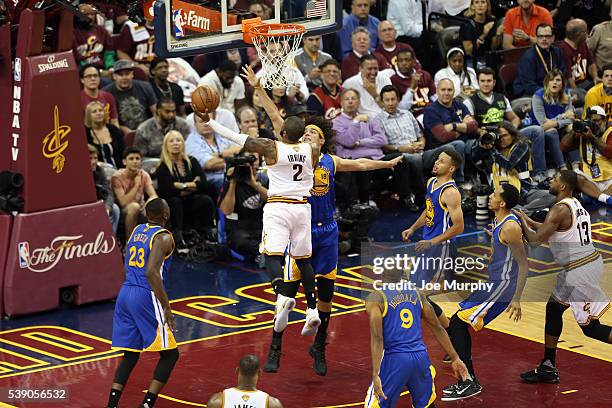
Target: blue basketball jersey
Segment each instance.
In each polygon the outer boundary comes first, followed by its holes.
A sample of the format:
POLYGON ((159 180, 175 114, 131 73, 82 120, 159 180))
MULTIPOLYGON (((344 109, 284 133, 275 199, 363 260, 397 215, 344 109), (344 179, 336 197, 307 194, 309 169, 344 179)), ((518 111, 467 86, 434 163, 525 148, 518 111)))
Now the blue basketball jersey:
POLYGON ((518 264, 512 254, 510 249, 500 238, 500 234, 504 225, 509 222, 516 222, 520 227, 520 223, 517 216, 513 214, 509 214, 500 221, 494 220, 491 261, 488 268, 489 278, 490 281, 512 280, 516 280, 518 276, 518 264))
POLYGON ((385 354, 394 353, 407 353, 412 352, 425 351, 426 347, 422 339, 421 320, 422 307, 419 295, 416 291, 408 289, 400 290, 386 290, 382 291, 385 297, 385 309, 383 313, 383 336, 384 350, 385 354))
POLYGON ((452 224, 447 208, 442 205, 441 198, 442 193, 448 188, 458 188, 454 180, 450 180, 447 182, 434 188, 437 178, 433 177, 428 182, 426 196, 426 221, 423 233, 423 239, 428 240, 440 235, 448 229, 452 224))
MULTIPOLYGON (((146 268, 154 237, 161 233, 167 233, 172 234, 168 230, 158 225, 150 224, 139 224, 134 230, 127 244, 126 257, 125 261, 126 275, 124 285, 135 286, 139 286, 151 290, 149 283, 146 276, 146 268)), ((171 263, 170 254, 165 259, 162 266, 161 275, 162 281, 165 279, 171 263)))
POLYGON ((311 190, 311 196, 307 199, 311 206, 312 222, 313 227, 319 223, 326 224, 334 221, 335 205, 334 176, 336 169, 334 158, 329 154, 323 154, 320 158, 317 166, 314 171, 314 179, 313 186, 311 190))

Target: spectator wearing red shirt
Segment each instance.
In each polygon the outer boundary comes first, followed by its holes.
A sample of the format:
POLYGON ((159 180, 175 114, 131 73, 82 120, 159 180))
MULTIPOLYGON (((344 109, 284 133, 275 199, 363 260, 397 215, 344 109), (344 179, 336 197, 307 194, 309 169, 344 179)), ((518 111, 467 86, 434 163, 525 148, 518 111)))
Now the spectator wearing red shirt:
POLYGON ((73 51, 75 59, 80 66, 92 64, 101 70, 101 74, 105 76, 109 76, 108 69, 112 67, 115 61, 115 54, 111 37, 105 28, 95 23, 97 12, 95 8, 89 4, 79 4, 79 11, 84 14, 87 18, 83 20, 75 18, 75 26, 73 37, 73 51))
POLYGON ((104 107, 105 117, 106 121, 119 128, 118 113, 114 96, 108 92, 100 90, 100 70, 94 65, 88 64, 80 68, 79 72, 80 76, 80 80, 83 87, 81 94, 81 99, 83 108, 84 110, 91 101, 98 101, 102 103, 104 107))
POLYGON ((595 84, 601 82, 601 78, 599 78, 596 64, 588 47, 586 41, 588 30, 587 23, 581 19, 571 19, 566 26, 566 36, 559 46, 568 71, 568 84, 570 88, 574 88, 578 87, 587 90, 595 84), (590 76, 592 80, 588 78, 590 76))
POLYGON ((307 108, 312 111, 318 116, 322 116, 329 120, 332 120, 341 113, 341 105, 340 94, 343 89, 339 84, 340 74, 340 65, 335 59, 329 59, 322 63, 320 67, 322 84, 314 89, 311 93, 307 101, 307 108))
POLYGON ((147 19, 144 26, 140 26, 130 21, 126 22, 122 28, 117 44, 117 55, 119 59, 132 61, 148 75, 150 62, 155 58, 154 47, 154 35, 153 22, 147 19))
MULTIPOLYGON (((341 72, 343 81, 359 73, 359 69, 361 57, 367 54, 370 54, 370 32, 364 27, 359 26, 352 32, 352 50, 342 59, 341 72)), ((384 57, 376 53, 372 55, 376 57, 380 71, 391 67, 390 65, 384 57)))
MULTIPOLYGON (((398 53, 403 50, 410 50, 415 55, 414 50, 410 45, 396 41, 397 32, 393 24, 390 21, 386 20, 379 23, 378 30, 379 43, 378 47, 374 50, 374 54, 378 54, 384 57, 388 64, 396 70, 397 66, 396 62, 398 53)), ((420 64, 417 59, 417 64, 420 69, 420 64)))
POLYGON ((403 50, 398 53, 397 62, 396 74, 391 77, 391 82, 400 91, 400 99, 399 108, 411 111, 415 117, 421 115, 425 107, 431 104, 432 98, 436 94, 436 89, 434 81, 430 73, 419 68, 416 62, 416 57, 413 51, 409 50, 403 50))
POLYGON ((534 0, 518 0, 519 6, 509 9, 506 13, 504 24, 503 49, 509 49, 528 46, 536 43, 536 28, 541 24, 545 23, 551 26, 553 25, 552 16, 548 10, 540 6, 534 4, 534 0))

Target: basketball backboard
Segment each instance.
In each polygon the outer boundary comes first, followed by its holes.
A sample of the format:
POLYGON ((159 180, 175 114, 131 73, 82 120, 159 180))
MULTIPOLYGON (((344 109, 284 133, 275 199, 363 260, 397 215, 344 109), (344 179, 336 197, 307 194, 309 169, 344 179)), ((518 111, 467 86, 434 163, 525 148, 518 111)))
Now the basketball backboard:
POLYGON ((342 18, 342 0, 261 0, 257 3, 246 0, 215 0, 209 1, 187 0, 156 0, 154 7, 155 43, 155 54, 164 57, 179 57, 243 47, 247 45, 243 41, 242 20, 261 16, 264 23, 289 23, 305 25, 307 35, 320 35, 337 31, 341 28, 342 18))

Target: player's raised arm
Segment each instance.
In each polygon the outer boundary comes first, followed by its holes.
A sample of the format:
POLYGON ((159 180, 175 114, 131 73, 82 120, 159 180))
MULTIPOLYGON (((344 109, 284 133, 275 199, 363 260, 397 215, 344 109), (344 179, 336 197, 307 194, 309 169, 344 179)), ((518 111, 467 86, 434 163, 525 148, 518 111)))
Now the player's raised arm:
POLYGON ((256 75, 253 69, 250 66, 246 65, 242 69, 243 73, 240 75, 247 80, 258 96, 265 111, 270 118, 271 119, 276 137, 280 139, 280 135, 284 125, 284 121, 278 109, 275 104, 264 89, 260 86, 260 80, 256 75))
POLYGON ((451 359, 452 361, 452 368, 456 377, 457 378, 465 381, 468 376, 468 372, 467 368, 463 362, 459 357, 451 342, 447 332, 440 324, 439 320, 430 304, 426 299, 423 302, 424 296, 419 294, 422 306, 422 319, 427 323, 438 342, 451 359))
POLYGON ((375 394, 380 398, 385 399, 387 398, 382 389, 382 384, 379 375, 382 359, 384 347, 383 337, 382 316, 382 311, 383 299, 377 292, 372 292, 366 301, 366 310, 368 314, 370 327, 370 342, 372 369, 373 386, 375 394))
POLYGON ((501 233, 501 237, 506 243, 518 265, 518 277, 516 290, 512 300, 507 309, 510 314, 510 319, 513 319, 518 322, 522 316, 520 301, 525 286, 529 268, 527 256, 521 227, 514 222, 508 222, 503 225, 501 233))
POLYGON ((538 227, 536 231, 530 228, 529 224, 526 218, 527 217, 522 211, 518 214, 521 221, 521 225, 523 234, 532 247, 536 247, 547 241, 552 234, 556 231, 562 223, 564 219, 571 219, 571 214, 568 206, 561 204, 556 204, 551 208, 542 224, 538 227))
POLYGON ((403 159, 403 155, 401 155, 389 161, 376 160, 372 160, 364 158, 356 159, 346 159, 335 156, 334 157, 336 165, 336 171, 339 172, 364 171, 383 169, 392 169, 403 159))
POLYGON ((175 324, 172 315, 168 298, 163 286, 162 279, 160 273, 165 256, 171 253, 173 246, 173 240, 170 234, 166 233, 160 233, 153 238, 151 251, 146 266, 146 277, 156 297, 162 305, 164 315, 164 319, 173 331, 175 328, 175 324))

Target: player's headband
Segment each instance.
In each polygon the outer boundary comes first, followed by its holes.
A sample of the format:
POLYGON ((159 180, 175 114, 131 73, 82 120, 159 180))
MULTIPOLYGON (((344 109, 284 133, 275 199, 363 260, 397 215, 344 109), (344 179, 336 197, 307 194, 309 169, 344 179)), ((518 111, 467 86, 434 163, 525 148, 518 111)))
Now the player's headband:
POLYGON ((306 126, 306 129, 310 129, 315 130, 324 140, 325 138, 324 134, 321 128, 316 125, 312 124, 310 124, 306 126))

